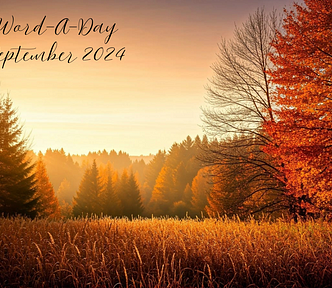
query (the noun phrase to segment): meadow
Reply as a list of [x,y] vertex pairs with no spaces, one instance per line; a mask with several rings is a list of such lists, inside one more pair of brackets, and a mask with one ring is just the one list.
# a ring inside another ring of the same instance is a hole
[[21,218],[0,218],[0,287],[332,287],[332,224],[322,221],[312,221],[296,223],[279,220],[273,222],[266,220],[254,220],[242,221],[224,218],[214,219],[176,219],[172,218],[138,219],[133,220],[104,218],[100,219],[52,220],[33,220]]

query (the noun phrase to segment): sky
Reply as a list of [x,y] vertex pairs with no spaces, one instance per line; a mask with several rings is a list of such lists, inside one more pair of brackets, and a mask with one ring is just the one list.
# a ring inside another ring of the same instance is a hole
[[[93,1],[81,0],[37,1],[22,0],[18,1],[0,1],[0,53],[0,92],[3,96],[9,93],[33,150],[45,152],[47,148],[62,149],[71,154],[86,154],[90,151],[107,150],[121,150],[133,155],[155,154],[160,149],[168,150],[174,142],[180,142],[189,136],[203,135],[201,107],[205,106],[206,86],[213,73],[210,67],[217,60],[218,46],[222,38],[231,39],[235,25],[240,26],[259,6],[270,12],[274,7],[280,14],[284,8],[292,7],[293,0],[165,0],[161,1],[143,0],[99,0]],[[28,60],[31,55],[41,54],[45,50],[44,62],[40,60]],[[62,52],[61,61],[56,59],[46,61],[52,47],[57,59]],[[14,59],[5,61],[6,55]],[[69,54],[72,60],[68,64]]]

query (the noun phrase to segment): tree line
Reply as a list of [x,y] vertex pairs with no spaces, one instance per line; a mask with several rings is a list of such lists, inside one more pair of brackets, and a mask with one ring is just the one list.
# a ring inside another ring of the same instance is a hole
[[[123,152],[116,153],[115,150],[90,153],[86,156],[82,155],[81,164],[74,162],[72,156],[63,150],[47,150],[44,155],[40,151],[38,156],[28,149],[28,139],[22,136],[23,128],[19,123],[17,112],[13,107],[11,99],[7,96],[0,99],[0,140],[0,213],[5,216],[24,215],[32,218],[37,217],[62,217],[94,215],[101,215],[117,217],[125,216],[129,217],[141,215],[160,215],[183,216],[189,211],[203,211],[206,200],[206,195],[201,204],[198,186],[199,182],[206,181],[201,170],[201,163],[196,159],[202,145],[207,145],[208,141],[204,136],[203,141],[197,136],[193,141],[189,136],[180,144],[174,143],[169,152],[159,151],[148,164],[141,160],[131,161],[128,154]],[[88,161],[93,157],[92,164]]]
[[[180,143],[174,143],[167,153],[160,150],[147,165],[143,160],[131,161],[125,152],[117,153],[112,150],[108,153],[106,151],[88,154],[96,156],[91,163],[82,161],[81,165],[73,161],[72,156],[61,150],[47,150],[44,155],[40,152],[38,156],[28,149],[28,140],[22,136],[23,127],[19,125],[16,111],[12,106],[11,100],[8,96],[0,99],[1,128],[0,173],[1,177],[0,188],[0,213],[5,216],[24,215],[32,218],[37,217],[64,217],[94,215],[102,215],[115,217],[147,216],[156,215],[185,216],[187,212],[199,214],[204,210],[207,203],[208,183],[207,175],[197,157],[201,150],[201,145],[208,145],[207,136],[201,140],[198,136],[193,140],[189,136]],[[75,191],[66,188],[66,182],[70,188],[72,184]],[[78,188],[74,185],[80,178]],[[114,160],[125,160],[113,163]],[[53,189],[56,183],[58,190]]]

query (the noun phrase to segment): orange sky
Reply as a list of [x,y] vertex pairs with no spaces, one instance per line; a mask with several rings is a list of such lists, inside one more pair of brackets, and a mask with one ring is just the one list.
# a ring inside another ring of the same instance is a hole
[[[40,149],[43,153],[48,148],[58,149],[63,148],[67,152],[74,154],[100,150],[121,150],[133,155],[155,153],[160,149],[167,149],[175,142],[181,142],[187,135],[194,136],[203,134],[200,120],[201,112],[200,107],[204,105],[205,86],[212,74],[210,66],[216,60],[217,46],[222,36],[228,38],[232,36],[235,22],[239,25],[258,7],[264,6],[267,11],[276,8],[281,12],[283,7],[290,7],[292,0],[271,1],[267,0],[182,0],[154,1],[150,0],[134,1],[127,0],[107,1],[40,1],[8,1],[0,4],[2,22],[0,27],[14,15],[15,20],[14,24],[23,27],[28,23],[31,29],[40,23],[45,15],[44,27],[56,24],[65,17],[69,18],[69,24],[75,26],[81,17],[85,22],[91,16],[95,25],[103,23],[104,27],[114,25],[119,30],[112,35],[108,43],[104,45],[104,40],[107,34],[91,33],[85,36],[77,35],[79,30],[72,28],[67,35],[55,35],[54,29],[47,29],[43,35],[16,33],[12,31],[5,35],[0,29],[0,52],[4,52],[0,59],[13,47],[36,48],[34,54],[44,51],[48,52],[55,41],[59,44],[55,53],[70,52],[77,58],[73,63],[54,61],[45,62],[35,61],[20,62],[8,61],[0,72],[0,90],[2,94],[9,92],[25,128],[26,134],[30,133],[32,147],[37,153]],[[125,54],[121,61],[116,57],[111,61],[82,61],[85,47],[91,47],[95,50],[99,48],[115,47],[115,52],[125,46]]]

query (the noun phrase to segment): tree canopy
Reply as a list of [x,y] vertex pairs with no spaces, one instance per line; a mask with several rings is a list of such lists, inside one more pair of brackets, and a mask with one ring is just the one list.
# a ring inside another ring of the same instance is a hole
[[332,205],[332,169],[331,165],[332,153],[332,85],[331,77],[332,71],[332,10],[331,1],[323,0],[305,0],[305,5],[294,4],[294,10],[285,11],[286,15],[283,24],[283,30],[278,32],[276,40],[272,43],[275,51],[271,56],[275,68],[270,71],[273,83],[277,86],[277,92],[272,99],[276,108],[276,121],[267,121],[265,128],[275,143],[268,145],[266,151],[273,156],[281,172],[279,179],[284,182],[287,188],[287,194],[293,199],[292,208],[293,212],[305,216],[308,212],[312,215],[316,213],[320,214],[327,210],[331,211]]

